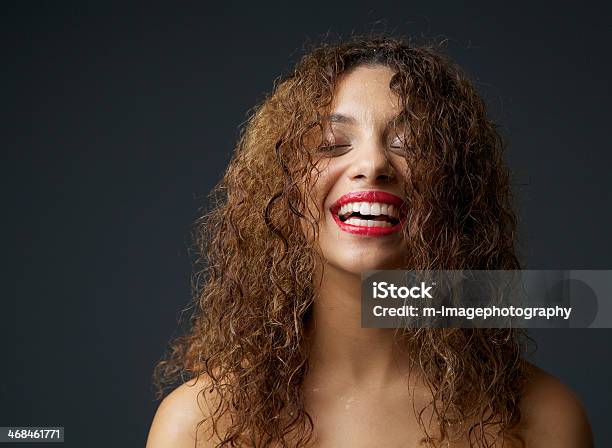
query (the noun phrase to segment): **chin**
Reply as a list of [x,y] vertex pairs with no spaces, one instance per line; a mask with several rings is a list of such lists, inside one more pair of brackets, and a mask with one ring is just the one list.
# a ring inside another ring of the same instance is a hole
[[374,258],[366,254],[360,254],[350,259],[336,260],[330,260],[330,265],[331,265],[338,269],[354,275],[360,275],[368,271],[377,270],[381,270],[402,269],[402,257],[392,258],[388,257]]

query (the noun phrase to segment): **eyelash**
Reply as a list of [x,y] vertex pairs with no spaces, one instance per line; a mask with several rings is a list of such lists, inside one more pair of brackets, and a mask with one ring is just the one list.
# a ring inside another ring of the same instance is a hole
[[[328,145],[320,147],[319,150],[320,152],[329,153],[333,152],[339,149],[343,149],[351,147],[351,145],[349,144],[340,144],[336,145]],[[390,148],[394,149],[403,150],[407,150],[406,146],[402,144],[398,145],[390,145]]]
[[322,152],[332,152],[338,149],[342,149],[350,147],[352,145],[346,144],[341,144],[337,145],[328,145],[320,147],[319,151],[320,150]]

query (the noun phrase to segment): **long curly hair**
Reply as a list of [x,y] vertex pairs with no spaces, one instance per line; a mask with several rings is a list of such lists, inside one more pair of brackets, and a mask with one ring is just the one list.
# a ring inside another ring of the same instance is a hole
[[[410,212],[402,232],[410,254],[405,269],[519,269],[515,245],[516,218],[512,208],[509,173],[502,160],[504,146],[497,127],[487,118],[485,105],[466,75],[434,45],[415,45],[408,39],[385,36],[358,36],[338,43],[324,43],[308,51],[291,72],[276,80],[272,92],[253,110],[243,129],[224,177],[211,194],[211,204],[194,226],[197,255],[194,282],[195,299],[190,331],[173,341],[165,358],[156,367],[154,376],[161,397],[169,386],[188,378],[203,376],[209,378],[209,389],[219,398],[206,419],[220,441],[217,446],[306,447],[313,438],[313,421],[307,412],[301,385],[309,370],[305,332],[316,293],[313,281],[321,256],[313,239],[305,237],[304,226],[316,234],[319,216],[308,210],[309,186],[316,181],[317,149],[325,144],[322,131],[339,77],[361,64],[382,64],[395,70],[389,88],[397,94],[403,108],[397,118],[406,140],[408,169],[405,196]],[[431,446],[466,433],[471,447],[497,446],[495,436],[509,437],[520,421],[519,400],[526,371],[521,334],[511,329],[442,329],[420,328],[400,331],[407,344],[414,345],[419,372],[431,392],[430,408],[438,424],[431,435],[423,417],[425,409],[414,410],[423,433],[422,443]]]

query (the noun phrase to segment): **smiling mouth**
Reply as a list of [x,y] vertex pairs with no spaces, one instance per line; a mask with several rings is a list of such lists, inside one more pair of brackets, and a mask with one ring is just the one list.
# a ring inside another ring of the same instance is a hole
[[377,202],[351,202],[340,207],[338,214],[339,219],[344,223],[360,226],[371,227],[391,227],[399,223],[399,209],[395,206],[390,204]]
[[399,231],[405,218],[404,200],[392,194],[380,191],[360,191],[345,194],[332,206],[330,210],[335,221],[343,232],[369,236],[383,236]]

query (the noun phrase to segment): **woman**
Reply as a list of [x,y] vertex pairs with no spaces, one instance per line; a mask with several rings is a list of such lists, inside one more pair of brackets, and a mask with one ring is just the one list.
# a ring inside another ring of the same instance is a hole
[[236,152],[218,189],[217,205],[197,224],[201,267],[197,285],[197,307],[190,334],[174,342],[170,355],[155,371],[161,386],[183,378],[190,379],[164,398],[152,425],[147,447],[241,446],[274,447],[397,447],[430,446],[459,447],[590,447],[591,437],[586,415],[574,395],[553,377],[523,361],[520,336],[510,329],[409,329],[399,330],[360,328],[360,273],[373,269],[519,269],[514,249],[515,218],[511,208],[508,175],[502,161],[500,137],[486,116],[484,104],[459,69],[431,48],[414,46],[397,38],[358,38],[336,45],[323,45],[304,56],[293,72],[276,83],[273,93],[253,113],[237,145]]

